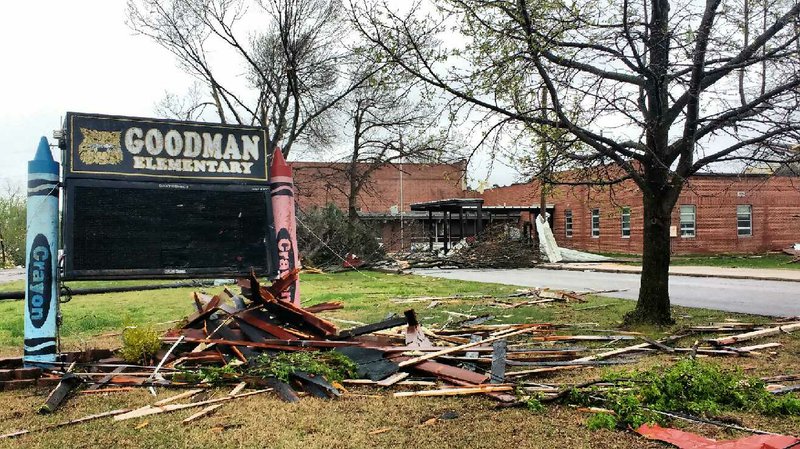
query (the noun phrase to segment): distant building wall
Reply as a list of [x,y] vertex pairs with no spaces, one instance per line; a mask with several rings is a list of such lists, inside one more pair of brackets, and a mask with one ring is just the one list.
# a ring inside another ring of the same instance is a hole
[[[673,254],[733,253],[758,253],[781,249],[800,241],[800,177],[736,176],[703,176],[694,176],[684,188],[672,214],[672,225],[676,227],[677,235],[671,239]],[[547,202],[555,205],[553,232],[560,246],[596,252],[642,253],[643,210],[641,194],[632,180],[612,187],[558,186],[547,196]],[[533,182],[486,190],[482,195],[486,205],[539,204],[539,186]],[[695,206],[695,236],[681,236],[680,205]],[[737,205],[750,206],[751,216],[751,235],[739,235],[737,229]],[[622,236],[622,213],[624,207],[630,210],[630,236]],[[599,210],[599,236],[592,236],[592,209]],[[566,214],[572,213],[572,237],[566,235]]]

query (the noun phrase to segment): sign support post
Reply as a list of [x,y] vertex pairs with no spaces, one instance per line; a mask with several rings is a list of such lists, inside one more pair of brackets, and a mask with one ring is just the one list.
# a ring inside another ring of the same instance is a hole
[[57,351],[58,303],[58,264],[59,210],[58,204],[59,190],[59,164],[54,161],[47,138],[42,137],[33,160],[29,161],[28,169],[26,262],[26,289],[24,315],[24,353],[23,358],[25,366],[32,366],[38,363],[51,363],[56,361]]

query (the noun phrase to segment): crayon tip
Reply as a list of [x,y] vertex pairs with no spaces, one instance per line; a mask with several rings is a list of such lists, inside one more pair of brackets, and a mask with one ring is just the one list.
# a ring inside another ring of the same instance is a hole
[[59,174],[59,164],[54,161],[47,138],[42,136],[33,159],[28,164],[28,173],[38,173]]
[[46,137],[42,136],[35,154],[34,161],[41,161],[50,162],[54,161],[50,148],[49,143]]
[[273,154],[270,169],[270,177],[292,177],[292,170],[290,165],[288,165],[283,156],[281,149],[279,147],[275,149]]

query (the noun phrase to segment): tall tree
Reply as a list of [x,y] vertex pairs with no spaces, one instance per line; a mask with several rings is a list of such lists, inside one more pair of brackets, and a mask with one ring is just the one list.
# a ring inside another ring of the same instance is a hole
[[[593,168],[592,175],[601,172],[608,176],[585,182],[613,183],[631,179],[642,192],[644,216],[643,262],[640,292],[636,308],[626,317],[629,322],[671,323],[668,278],[671,213],[687,178],[715,163],[771,160],[775,150],[797,142],[800,79],[797,24],[800,5],[796,0],[774,0],[757,14],[750,7],[746,15],[739,1],[696,0],[446,0],[433,4],[419,2],[401,11],[371,0],[351,0],[352,15],[360,31],[389,60],[417,78],[461,101],[488,110],[503,120],[543,125],[566,130],[579,144],[562,153],[570,160]],[[542,86],[548,91],[550,100],[543,114],[544,105],[533,101]],[[617,170],[593,170],[613,165]]]
[[[363,80],[353,80],[346,74],[350,71],[349,53],[343,42],[349,32],[341,0],[128,0],[128,25],[137,32],[150,38],[176,56],[179,66],[198,80],[205,88],[204,96],[191,105],[184,105],[180,111],[197,111],[201,105],[212,105],[220,122],[262,126],[268,130],[269,149],[280,145],[287,156],[295,142],[329,144],[334,135],[331,110]],[[167,111],[171,111],[176,102],[174,98],[161,105]]]
[[358,220],[358,205],[359,195],[370,186],[370,180],[375,171],[387,166],[397,166],[405,162],[442,162],[454,159],[456,152],[446,150],[454,148],[446,124],[440,124],[440,114],[432,102],[415,90],[413,81],[385,71],[370,70],[374,75],[370,77],[341,105],[350,125],[351,145],[349,152],[343,159],[345,164],[337,166],[343,173],[348,185],[340,188],[348,200],[348,216],[351,221]]

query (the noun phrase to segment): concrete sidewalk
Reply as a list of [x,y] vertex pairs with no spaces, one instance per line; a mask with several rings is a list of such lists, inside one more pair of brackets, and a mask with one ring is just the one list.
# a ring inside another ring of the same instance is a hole
[[[671,275],[697,277],[711,277],[737,279],[745,279],[800,282],[800,270],[794,269],[766,269],[711,267],[706,266],[670,266]],[[559,270],[608,272],[613,273],[627,273],[636,274],[641,272],[641,267],[616,263],[548,263],[536,265],[536,268]]]

